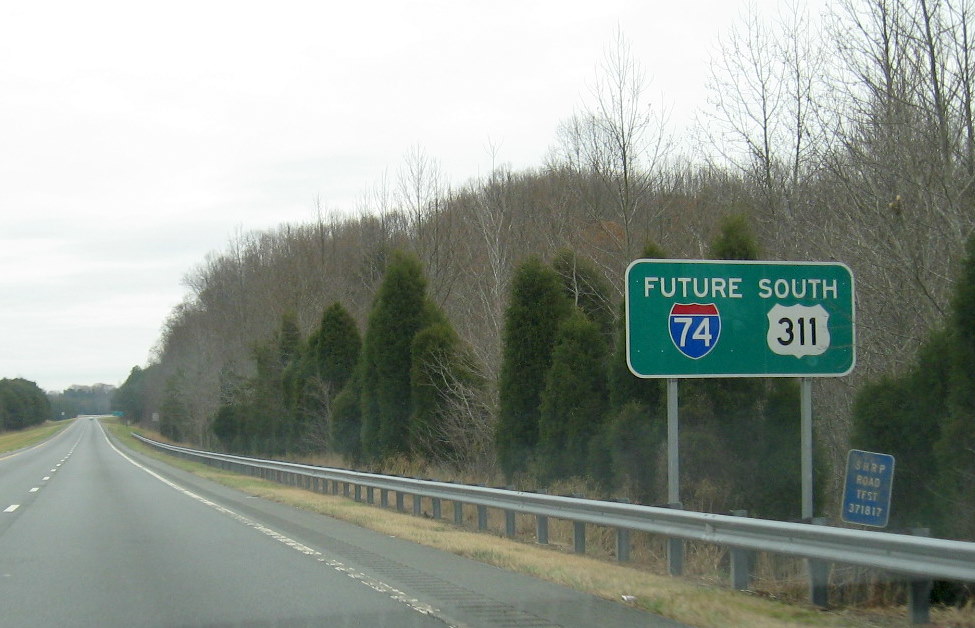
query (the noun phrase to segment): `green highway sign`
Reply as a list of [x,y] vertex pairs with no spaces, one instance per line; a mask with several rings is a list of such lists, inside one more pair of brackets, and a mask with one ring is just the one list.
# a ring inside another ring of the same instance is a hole
[[626,311],[627,359],[631,373],[642,378],[761,377],[819,377],[847,375],[855,364],[855,325],[853,277],[848,267],[841,263],[677,260],[637,260],[628,267],[626,275]]

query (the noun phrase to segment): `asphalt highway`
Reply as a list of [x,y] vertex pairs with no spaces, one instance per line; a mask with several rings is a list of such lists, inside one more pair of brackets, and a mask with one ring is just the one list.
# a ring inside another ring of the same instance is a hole
[[259,627],[350,626],[440,627],[547,626],[584,627],[677,626],[668,620],[562,587],[396,539],[329,518],[273,503],[218,485],[122,447],[111,440],[97,421],[82,419],[40,446],[0,458],[0,627],[167,626]]

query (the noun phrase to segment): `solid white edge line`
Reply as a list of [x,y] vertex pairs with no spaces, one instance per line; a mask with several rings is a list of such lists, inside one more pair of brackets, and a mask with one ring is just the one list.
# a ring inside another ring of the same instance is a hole
[[378,592],[386,594],[395,601],[405,605],[414,611],[437,618],[451,626],[437,609],[415,599],[387,584],[348,567],[338,561],[325,558],[322,553],[221,505],[215,503],[163,477],[130,457],[115,446],[99,421],[98,424],[107,442],[112,449],[127,461],[173,489],[236,520],[241,523],[270,537],[301,553],[315,558],[322,563]]

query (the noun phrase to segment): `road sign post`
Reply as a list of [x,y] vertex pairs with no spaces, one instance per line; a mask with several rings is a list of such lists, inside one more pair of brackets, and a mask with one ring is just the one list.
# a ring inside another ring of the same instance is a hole
[[853,276],[848,267],[840,263],[685,260],[635,260],[626,271],[626,330],[628,367],[636,377],[668,379],[668,500],[680,502],[677,472],[677,379],[685,378],[752,377],[801,377],[802,463],[802,515],[805,520],[813,518],[811,378],[845,376],[855,365],[855,321]]

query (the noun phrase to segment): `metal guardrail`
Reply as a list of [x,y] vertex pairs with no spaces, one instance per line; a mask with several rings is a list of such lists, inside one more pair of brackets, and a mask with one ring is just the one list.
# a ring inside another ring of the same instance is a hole
[[[442,501],[454,502],[455,521],[462,522],[461,512],[464,503],[478,506],[479,527],[485,527],[487,507],[506,512],[506,532],[513,537],[515,513],[537,516],[539,543],[547,543],[547,518],[555,518],[575,522],[575,550],[585,552],[585,524],[616,528],[618,532],[618,556],[622,561],[628,558],[628,531],[641,531],[673,538],[705,542],[741,550],[772,552],[824,562],[864,566],[903,574],[912,581],[938,579],[975,582],[975,543],[889,533],[686,511],[664,508],[398,477],[201,451],[162,443],[133,434],[138,439],[156,448],[223,467],[311,488],[321,488],[321,482],[332,482],[332,491],[349,495],[352,486],[356,500],[362,500],[362,487],[367,490],[366,501],[374,503],[374,490],[381,491],[381,506],[388,506],[388,493],[395,493],[397,507],[402,511],[403,495],[413,495],[414,514],[420,514],[420,499],[430,498],[434,517],[440,518]],[[732,574],[733,581],[741,583],[741,574]]]

